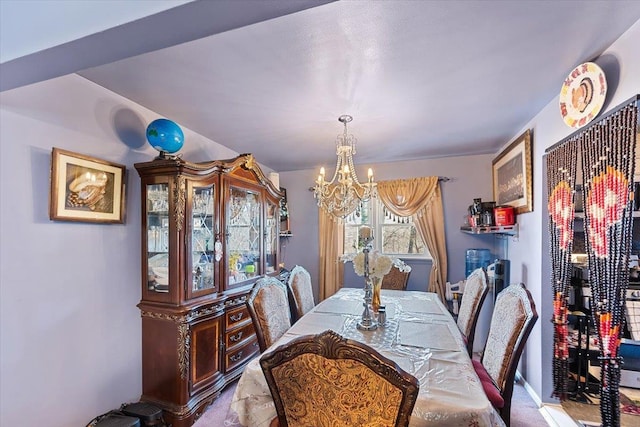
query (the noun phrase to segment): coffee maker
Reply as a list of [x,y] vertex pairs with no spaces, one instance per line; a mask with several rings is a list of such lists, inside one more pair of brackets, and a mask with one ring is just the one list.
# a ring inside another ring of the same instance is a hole
[[486,202],[482,202],[482,198],[473,198],[473,204],[469,206],[469,224],[473,227],[491,226],[495,225],[494,218],[494,210],[496,205],[495,201]]

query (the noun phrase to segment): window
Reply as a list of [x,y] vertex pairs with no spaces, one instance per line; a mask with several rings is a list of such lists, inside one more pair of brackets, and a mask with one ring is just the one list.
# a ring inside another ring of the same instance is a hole
[[410,258],[431,259],[430,254],[414,225],[411,217],[399,217],[389,212],[383,204],[377,199],[371,199],[350,215],[345,218],[344,229],[344,253],[352,253],[362,248],[358,241],[358,232],[361,226],[368,226],[372,228],[374,237],[373,244],[374,249],[386,254],[395,255],[401,258]]

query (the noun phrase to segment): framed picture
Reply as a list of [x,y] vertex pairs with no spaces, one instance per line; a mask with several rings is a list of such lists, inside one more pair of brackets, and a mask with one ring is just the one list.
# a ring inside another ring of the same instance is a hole
[[502,206],[506,205],[516,208],[517,214],[533,211],[532,186],[532,144],[531,131],[527,130],[497,156],[492,162],[493,176],[493,194],[497,206]]
[[73,221],[103,223],[123,223],[125,210],[125,184],[126,166],[59,149],[54,147],[52,152],[51,181],[49,213],[51,220]]

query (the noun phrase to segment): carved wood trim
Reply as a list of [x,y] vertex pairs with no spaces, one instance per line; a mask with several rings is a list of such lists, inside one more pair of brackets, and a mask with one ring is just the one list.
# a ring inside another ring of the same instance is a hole
[[190,336],[189,331],[189,325],[186,323],[182,323],[178,325],[178,343],[177,341],[178,363],[180,374],[182,379],[186,379],[188,371],[189,365]]
[[176,227],[178,232],[182,231],[184,223],[184,217],[186,201],[186,181],[184,176],[178,174],[176,182],[176,185],[174,189],[174,212],[176,223]]
[[224,310],[226,302],[224,303],[220,303],[210,306],[200,308],[190,311],[185,314],[181,315],[162,313],[141,310],[141,316],[162,320],[171,321],[175,323],[187,323],[202,317],[221,312]]

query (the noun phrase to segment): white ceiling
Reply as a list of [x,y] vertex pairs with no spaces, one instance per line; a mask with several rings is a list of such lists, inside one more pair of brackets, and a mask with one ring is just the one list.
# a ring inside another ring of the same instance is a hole
[[[183,12],[179,19],[188,19],[185,12],[190,9],[199,25],[208,20],[219,27],[208,36],[185,41],[176,24],[175,37],[182,43],[171,47],[171,27],[164,28],[164,48],[100,65],[75,72],[212,140],[242,153],[251,151],[261,163],[279,172],[331,165],[335,162],[335,136],[343,131],[337,117],[345,113],[355,117],[348,129],[359,139],[355,162],[361,164],[455,155],[495,153],[559,93],[564,78],[578,63],[596,61],[610,80],[618,74],[616,59],[598,56],[640,18],[640,1],[411,1],[334,1],[299,11],[288,10],[246,23],[239,21],[221,28],[219,15],[203,17],[196,1],[163,13]],[[249,15],[256,2],[236,2]],[[261,4],[292,4],[288,0]],[[130,38],[124,45],[139,45]]]

